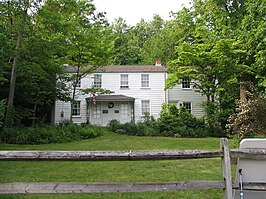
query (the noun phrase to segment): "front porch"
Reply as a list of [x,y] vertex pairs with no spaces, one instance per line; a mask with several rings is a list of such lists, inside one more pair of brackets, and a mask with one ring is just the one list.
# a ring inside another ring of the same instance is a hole
[[87,104],[87,122],[93,124],[101,126],[107,126],[110,121],[115,119],[116,120],[120,121],[122,123],[130,122],[134,122],[135,114],[134,108],[134,104],[135,98],[126,96],[124,95],[99,95],[94,98],[90,97],[86,98]]

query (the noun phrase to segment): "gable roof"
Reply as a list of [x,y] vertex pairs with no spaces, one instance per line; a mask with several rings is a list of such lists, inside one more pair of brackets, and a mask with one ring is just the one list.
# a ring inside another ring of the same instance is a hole
[[[166,71],[166,67],[164,66],[146,65],[114,65],[110,66],[100,67],[95,70],[94,73],[120,73],[141,72],[164,72]],[[73,66],[67,66],[66,68],[66,72],[73,73],[75,73],[77,69]],[[93,67],[91,66],[86,67],[89,69]]]
[[114,66],[110,66],[104,67],[104,68],[100,70],[98,69],[96,72],[129,72],[163,72],[165,71],[165,67],[164,66],[146,65],[112,65]]

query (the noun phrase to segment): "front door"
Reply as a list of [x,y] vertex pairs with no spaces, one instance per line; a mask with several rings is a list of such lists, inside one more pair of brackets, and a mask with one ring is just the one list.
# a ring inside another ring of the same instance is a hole
[[120,103],[118,102],[105,102],[103,103],[102,104],[102,126],[104,126],[108,125],[111,120],[118,120],[119,122],[120,118]]

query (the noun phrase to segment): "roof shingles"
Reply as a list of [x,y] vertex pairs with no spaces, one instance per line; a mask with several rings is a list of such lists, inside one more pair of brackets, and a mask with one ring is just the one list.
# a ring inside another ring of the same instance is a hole
[[[107,66],[99,68],[94,71],[97,73],[113,73],[130,72],[165,72],[166,68],[165,66],[146,65],[113,65],[111,66]],[[75,67],[71,66],[68,66],[66,69],[66,71],[72,73],[76,72],[76,71]],[[88,66],[89,69],[92,66]]]

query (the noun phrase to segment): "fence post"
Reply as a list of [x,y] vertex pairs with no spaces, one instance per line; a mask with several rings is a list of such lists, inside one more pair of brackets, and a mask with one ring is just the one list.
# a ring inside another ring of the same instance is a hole
[[221,138],[220,141],[220,147],[222,150],[223,151],[222,166],[223,177],[225,182],[224,199],[231,199],[233,198],[232,187],[231,166],[230,157],[230,153],[228,144],[228,140],[225,138]]

